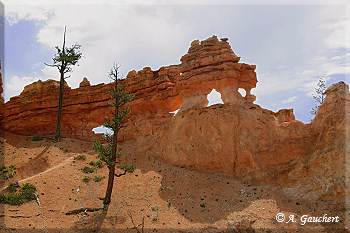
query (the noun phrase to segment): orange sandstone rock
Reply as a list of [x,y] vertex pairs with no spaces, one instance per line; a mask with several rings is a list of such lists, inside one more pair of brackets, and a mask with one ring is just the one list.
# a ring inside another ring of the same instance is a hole
[[[349,115],[349,91],[346,83],[339,83],[328,88],[326,100],[320,107],[314,120],[309,125],[296,121],[292,109],[284,109],[275,113],[254,104],[255,96],[250,94],[250,90],[256,87],[257,80],[254,65],[241,64],[224,37],[220,41],[214,36],[201,42],[197,40],[192,42],[187,54],[182,57],[180,64],[163,67],[156,71],[146,67],[139,71],[130,71],[125,79],[120,82],[128,91],[135,94],[135,98],[129,104],[131,111],[128,127],[120,134],[119,142],[128,142],[123,146],[131,146],[133,152],[142,156],[152,155],[160,157],[173,164],[204,171],[214,171],[236,176],[248,182],[283,185],[286,191],[292,195],[314,200],[319,198],[338,201],[344,200],[346,189],[346,170],[350,170],[345,162],[346,146],[350,141],[347,135]],[[4,104],[3,113],[0,123],[5,130],[26,135],[53,135],[55,131],[57,112],[59,82],[50,80],[44,82],[40,80],[25,87],[23,92]],[[91,85],[85,77],[79,88],[73,89],[65,85],[62,113],[61,135],[83,139],[90,139],[97,136],[91,130],[103,124],[108,113],[111,84]],[[213,88],[220,92],[224,104],[207,107],[207,96]],[[244,88],[247,94],[243,98],[238,92],[238,88]],[[169,113],[178,109],[179,113],[175,116]]]
[[[130,125],[125,131],[121,140],[127,140],[142,136],[148,136],[156,133],[161,125],[167,122],[172,118],[172,114],[168,113],[180,109],[181,112],[194,107],[206,107],[208,103],[206,95],[214,88],[221,92],[223,101],[230,104],[239,103],[251,103],[254,99],[249,95],[250,89],[255,87],[257,81],[255,71],[255,66],[239,63],[239,58],[234,53],[226,40],[219,41],[215,36],[201,42],[193,43],[187,54],[181,58],[181,64],[163,67],[156,71],[152,71],[150,67],[146,67],[139,71],[130,71],[125,79],[121,81],[122,85],[126,86],[128,91],[135,94],[135,99],[129,104],[131,108]],[[58,82],[50,80],[44,82],[40,80],[25,87],[23,92],[19,96],[13,97],[5,105],[4,117],[1,122],[6,130],[17,133],[29,135],[49,135],[54,133],[56,122],[56,110],[58,102]],[[65,85],[62,115],[62,135],[85,139],[89,139],[95,136],[91,130],[95,127],[102,125],[108,112],[110,93],[108,89],[112,88],[112,84],[101,84],[92,86],[85,77],[77,89],[72,89]],[[238,92],[238,88],[245,88],[248,94],[244,99]]]

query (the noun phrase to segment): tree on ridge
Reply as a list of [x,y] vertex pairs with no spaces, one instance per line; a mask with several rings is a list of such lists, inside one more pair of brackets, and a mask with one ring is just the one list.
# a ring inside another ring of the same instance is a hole
[[78,62],[82,55],[80,51],[81,45],[77,44],[75,44],[68,48],[66,48],[66,30],[67,26],[66,25],[64,30],[63,45],[61,50],[58,46],[56,46],[57,52],[52,59],[53,60],[53,64],[44,64],[51,67],[57,67],[59,71],[60,75],[60,79],[59,98],[57,118],[56,126],[56,130],[54,138],[55,141],[59,140],[60,136],[60,128],[61,116],[63,97],[64,83],[66,78],[70,78],[69,77],[65,77],[65,74],[70,72],[72,71],[72,67],[70,66],[78,65]]
[[310,112],[312,116],[313,115],[316,115],[317,112],[319,107],[323,102],[325,98],[326,94],[325,93],[326,89],[325,80],[321,77],[319,80],[315,89],[316,95],[313,95],[313,98],[315,102],[315,105]]

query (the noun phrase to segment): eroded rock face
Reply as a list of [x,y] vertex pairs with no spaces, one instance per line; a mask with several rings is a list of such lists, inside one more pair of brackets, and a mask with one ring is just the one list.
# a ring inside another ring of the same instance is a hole
[[221,172],[231,176],[235,176],[249,183],[282,185],[287,193],[298,198],[302,198],[314,200],[320,199],[340,202],[344,202],[346,194],[346,181],[350,176],[349,160],[346,145],[350,144],[349,135],[345,134],[349,131],[349,108],[350,98],[348,86],[342,82],[329,87],[325,102],[321,105],[315,118],[310,124],[304,124],[300,121],[296,121],[292,109],[283,109],[276,113],[262,108],[257,105],[241,105],[237,104],[229,105],[216,105],[206,108],[193,108],[179,113],[161,127],[157,135],[134,142],[133,147],[135,152],[143,156],[156,155],[175,165],[203,171]]
[[[121,81],[128,91],[135,94],[134,100],[129,103],[131,110],[128,127],[120,135],[119,141],[133,153],[143,156],[157,156],[175,165],[206,171],[222,172],[253,183],[283,185],[286,191],[294,196],[315,200],[320,198],[330,200],[343,201],[346,194],[346,172],[350,171],[346,150],[350,140],[345,132],[349,132],[349,87],[343,82],[333,85],[327,90],[325,102],[320,107],[314,120],[309,125],[296,121],[292,109],[283,109],[275,113],[254,104],[255,97],[249,91],[257,85],[255,66],[239,63],[239,59],[231,49],[226,39],[219,40],[214,36],[201,42],[197,40],[192,42],[187,54],[182,57],[180,64],[163,67],[156,71],[146,67],[139,71],[130,71],[125,79]],[[19,96],[14,97],[4,105],[4,111],[1,123],[5,130],[25,135],[49,135],[55,132],[57,112],[59,82],[51,80],[43,82],[39,81],[27,86]],[[61,135],[84,139],[90,139],[97,136],[91,131],[95,127],[102,125],[108,112],[112,84],[91,85],[85,77],[79,88],[75,89],[65,86],[63,103]],[[207,107],[207,95],[214,88],[221,93],[224,104]],[[238,87],[246,90],[247,95],[243,98],[238,92]],[[180,109],[176,116],[168,113]]]
[[[255,66],[242,63],[238,63],[239,59],[234,53],[225,39],[220,41],[214,36],[201,42],[193,42],[187,54],[181,58],[181,64],[163,67],[156,71],[152,71],[150,67],[146,67],[139,71],[130,71],[125,79],[121,81],[122,85],[126,86],[128,91],[135,94],[135,99],[130,103],[131,111],[129,127],[125,131],[121,140],[129,140],[138,137],[156,134],[160,126],[169,121],[173,114],[168,113],[180,109],[181,112],[194,107],[206,107],[208,103],[207,96],[213,88],[221,92],[224,103],[236,104],[247,104],[252,103],[254,99],[249,93],[250,89],[255,87],[257,80],[255,71]],[[23,92],[6,103],[4,107],[4,116],[1,122],[6,130],[17,133],[31,135],[48,135],[53,134],[55,130],[58,100],[58,82],[50,80],[44,82],[40,80],[25,87]],[[71,89],[66,84],[64,92],[61,135],[85,139],[90,139],[95,136],[92,129],[103,124],[109,106],[110,96],[108,89],[112,88],[112,84],[101,84],[92,86],[85,77],[77,89]],[[244,98],[237,92],[238,88],[245,88],[248,95]]]

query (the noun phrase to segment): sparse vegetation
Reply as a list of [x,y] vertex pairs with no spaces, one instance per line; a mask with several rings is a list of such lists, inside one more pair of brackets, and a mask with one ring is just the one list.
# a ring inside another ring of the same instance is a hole
[[77,156],[73,159],[78,160],[86,160],[86,156],[82,154]]
[[[2,195],[0,195],[0,203],[2,203],[12,205],[20,205],[26,202],[37,199],[36,198],[35,193],[36,192],[36,188],[33,184],[27,183],[21,187],[18,184],[18,182],[10,182],[7,189],[8,191],[9,192]],[[18,188],[20,188],[19,190],[18,192]]]
[[32,141],[41,141],[43,139],[42,136],[33,136],[32,139]]
[[94,161],[90,161],[89,164],[90,165],[96,168],[96,169],[104,167],[104,165],[102,161],[100,160],[96,161],[97,162]]
[[325,98],[326,95],[325,92],[327,88],[326,89],[325,80],[322,78],[320,78],[315,89],[316,95],[313,95],[313,98],[315,102],[315,105],[310,112],[312,116],[313,115],[316,115],[317,112],[319,107],[323,102]]
[[96,168],[88,166],[84,166],[82,169],[83,172],[86,173],[92,173],[96,170],[94,169]]
[[11,165],[7,167],[3,165],[3,166],[0,167],[0,172],[3,179],[4,180],[6,180],[12,178],[16,173],[16,166],[11,164]]
[[82,181],[86,183],[90,182],[91,178],[92,177],[86,176],[84,176],[82,180]]
[[94,182],[99,182],[106,177],[102,176],[95,176],[93,179]]
[[97,160],[99,161],[96,161],[95,166],[99,168],[105,167],[104,166],[104,165],[102,161],[101,160]]

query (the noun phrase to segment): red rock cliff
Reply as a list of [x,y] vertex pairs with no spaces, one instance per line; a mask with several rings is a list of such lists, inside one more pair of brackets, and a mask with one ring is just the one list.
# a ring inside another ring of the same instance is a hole
[[[254,101],[254,96],[250,95],[250,90],[256,86],[255,66],[242,63],[238,63],[239,59],[234,53],[225,39],[219,40],[214,36],[201,42],[197,41],[193,42],[187,54],[181,58],[181,64],[163,67],[156,71],[152,71],[148,66],[137,72],[133,70],[127,75],[126,79],[122,80],[122,85],[126,86],[128,91],[135,94],[135,99],[130,103],[131,111],[130,123],[124,135],[125,139],[143,136],[152,135],[158,130],[159,126],[170,120],[173,116],[169,112],[177,110],[184,111],[193,107],[206,107],[208,103],[206,95],[210,93],[213,88],[221,92],[224,103],[231,104],[242,102],[250,103]],[[25,87],[23,91],[19,96],[13,97],[4,105],[4,116],[1,122],[5,130],[21,134],[32,135],[48,135],[53,134],[55,130],[58,98],[58,82],[50,80],[44,82],[40,80]],[[62,116],[62,135],[85,139],[89,139],[94,136],[92,129],[103,124],[107,111],[110,94],[107,89],[112,88],[111,84],[102,84],[91,86],[86,77],[78,89],[72,89],[66,86],[64,93]],[[244,88],[248,94],[244,99],[238,92],[238,88]]]
[[[125,79],[121,81],[128,91],[135,94],[135,99],[130,103],[131,111],[129,126],[119,140],[128,142],[124,149],[141,156],[151,155],[160,157],[176,165],[207,171],[216,171],[236,176],[248,182],[283,185],[286,191],[292,195],[313,199],[323,198],[341,201],[345,199],[346,183],[346,171],[350,171],[346,164],[346,146],[349,141],[347,136],[349,111],[349,93],[348,86],[341,82],[327,89],[327,97],[313,121],[309,125],[296,121],[292,109],[285,109],[275,113],[253,104],[255,98],[249,91],[256,86],[257,80],[254,65],[239,63],[239,59],[232,50],[226,39],[219,40],[214,36],[204,41],[193,41],[186,55],[182,56],[180,65],[165,66],[154,72],[148,66],[139,71],[130,71]],[[25,87],[22,93],[5,103],[3,117],[1,123],[5,130],[25,135],[49,135],[55,132],[58,97],[58,82],[50,80],[44,82],[38,81]],[[89,139],[95,136],[92,129],[103,124],[109,105],[111,84],[101,84],[92,86],[85,77],[78,89],[65,87],[62,116],[62,135],[76,138]],[[224,104],[207,107],[207,95],[214,88],[221,93]],[[238,88],[244,88],[247,94],[244,98],[237,92]],[[179,113],[175,116],[169,113],[178,109]]]
[[[206,108],[193,108],[178,114],[167,123],[161,127],[159,133],[155,139],[156,143],[147,143],[146,153],[157,155],[175,165],[187,167],[204,171],[217,171],[236,176],[250,183],[283,185],[286,191],[295,196],[311,199],[321,198],[336,201],[344,201],[346,186],[346,176],[350,168],[346,163],[346,145],[350,143],[349,138],[345,132],[349,132],[349,110],[348,106],[350,102],[349,87],[345,83],[341,82],[330,87],[327,91],[325,102],[321,105],[315,118],[310,124],[304,124],[294,119],[293,110],[282,110],[276,113],[262,108],[254,104],[245,105],[233,104],[217,105]],[[134,147],[142,146],[136,143]]]

